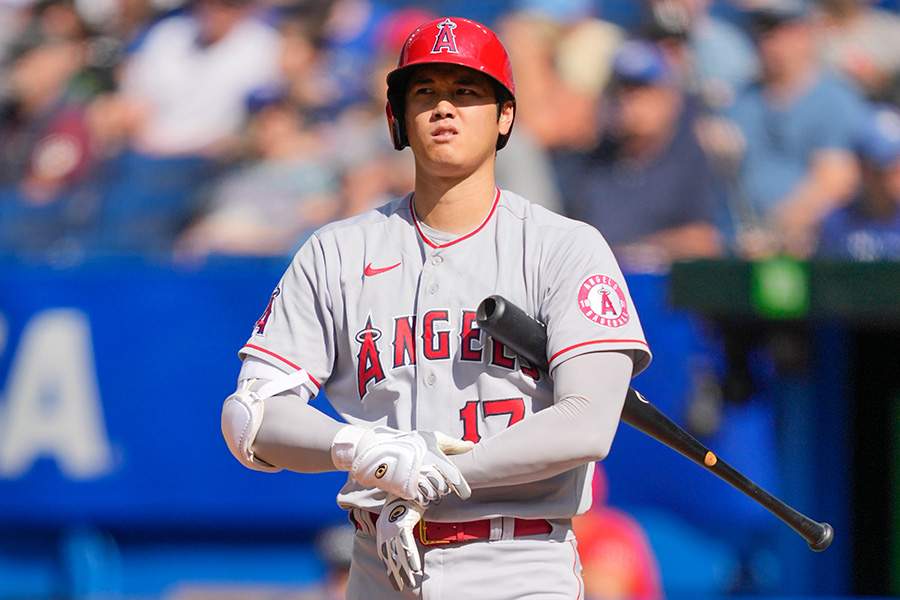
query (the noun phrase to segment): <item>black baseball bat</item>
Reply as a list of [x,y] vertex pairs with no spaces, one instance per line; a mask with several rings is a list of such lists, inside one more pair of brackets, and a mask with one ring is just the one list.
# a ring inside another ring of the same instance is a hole
[[[621,416],[621,420],[687,457],[733,486],[767,509],[800,534],[807,542],[811,549],[818,552],[827,548],[832,541],[834,533],[831,525],[814,521],[769,493],[721,459],[645,399],[639,392],[629,387]],[[545,326],[526,314],[523,310],[501,296],[493,295],[482,301],[477,310],[476,320],[480,328],[527,360],[530,365],[549,373],[549,366],[546,354],[547,339]]]

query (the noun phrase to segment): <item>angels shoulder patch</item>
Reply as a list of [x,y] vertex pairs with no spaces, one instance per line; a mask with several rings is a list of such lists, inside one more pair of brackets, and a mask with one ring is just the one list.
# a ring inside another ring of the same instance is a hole
[[624,326],[629,321],[629,312],[624,292],[616,281],[605,275],[593,275],[585,280],[579,287],[578,298],[578,305],[583,315],[592,322],[606,327],[617,328]]

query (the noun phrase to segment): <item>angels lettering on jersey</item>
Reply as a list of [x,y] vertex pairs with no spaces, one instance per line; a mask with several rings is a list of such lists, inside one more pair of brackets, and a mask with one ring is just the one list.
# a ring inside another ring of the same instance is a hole
[[518,357],[503,344],[485,335],[476,324],[476,310],[462,310],[456,319],[447,308],[426,312],[422,318],[421,331],[417,331],[416,315],[395,317],[387,328],[376,327],[370,314],[364,327],[355,334],[354,339],[358,346],[357,359],[357,382],[360,399],[364,397],[370,388],[385,379],[388,371],[416,365],[417,355],[417,343],[422,343],[422,357],[428,361],[439,361],[450,360],[453,356],[452,344],[458,343],[458,360],[462,362],[482,363],[483,362],[512,371],[518,368],[537,382],[540,378],[540,372]]
[[[540,372],[501,343],[485,335],[476,324],[476,310],[461,310],[457,323],[451,323],[451,311],[444,309],[428,311],[423,317],[421,334],[417,337],[417,320],[415,315],[396,317],[386,327],[373,324],[373,316],[369,315],[363,327],[352,336],[357,348],[356,358],[357,387],[360,399],[364,398],[371,387],[384,380],[391,370],[417,365],[417,343],[421,342],[423,359],[430,361],[450,360],[453,352],[451,342],[458,339],[459,357],[460,362],[479,363],[483,362],[512,371],[518,368],[536,381],[540,381]],[[264,335],[272,310],[274,301],[281,293],[280,288],[276,288],[271,295],[268,305],[254,326],[254,335]],[[390,338],[385,338],[385,331],[390,332]]]
[[[477,326],[475,310],[462,310],[457,314],[448,309],[433,309],[423,315],[420,330],[416,315],[397,316],[386,323],[376,322],[370,313],[363,327],[356,331],[352,338],[356,345],[357,392],[362,400],[372,387],[385,380],[391,371],[417,365],[417,344],[421,344],[421,356],[428,361],[443,361],[452,359],[457,346],[459,362],[485,363],[511,371],[518,369],[538,382],[541,373],[503,344],[488,336]],[[613,278],[598,274],[585,279],[579,287],[577,298],[578,306],[585,318],[598,325],[610,328],[621,328],[628,323],[630,316],[624,291]],[[264,335],[276,299],[282,292],[277,287],[272,293],[266,309],[254,325],[254,335]]]

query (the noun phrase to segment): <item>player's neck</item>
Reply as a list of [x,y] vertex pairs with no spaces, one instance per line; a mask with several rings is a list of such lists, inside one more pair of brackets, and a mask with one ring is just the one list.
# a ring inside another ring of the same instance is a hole
[[476,174],[461,180],[426,178],[417,175],[414,202],[417,217],[424,223],[436,230],[458,235],[466,234],[482,224],[490,211],[496,195],[496,187],[492,170],[490,173]]

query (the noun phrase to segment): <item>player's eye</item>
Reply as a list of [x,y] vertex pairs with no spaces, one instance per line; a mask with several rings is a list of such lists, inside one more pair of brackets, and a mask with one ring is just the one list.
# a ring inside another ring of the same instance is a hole
[[476,87],[462,87],[457,90],[457,95],[482,95],[483,91]]

